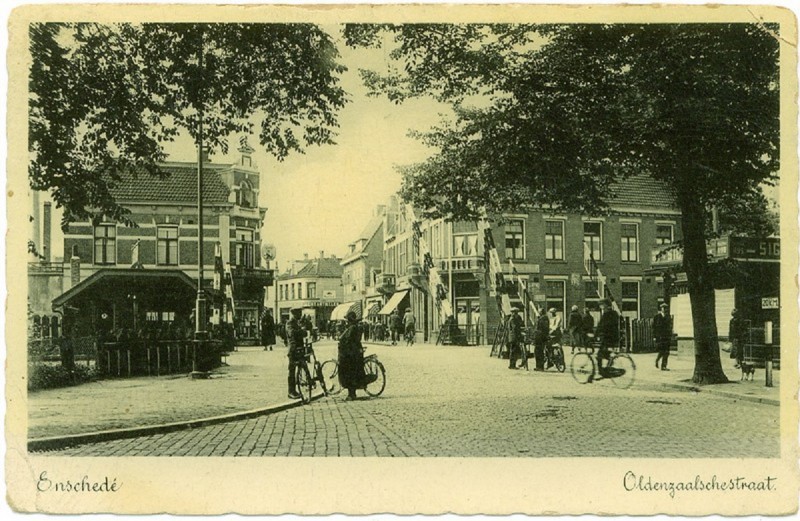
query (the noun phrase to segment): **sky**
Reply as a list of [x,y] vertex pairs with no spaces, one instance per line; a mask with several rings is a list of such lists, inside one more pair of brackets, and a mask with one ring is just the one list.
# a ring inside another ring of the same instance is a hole
[[[425,130],[441,120],[441,115],[448,113],[447,107],[429,99],[410,100],[398,106],[383,97],[368,97],[358,73],[359,68],[380,67],[385,61],[385,49],[351,49],[344,46],[337,26],[325,27],[337,41],[342,56],[339,61],[349,68],[341,77],[341,85],[349,95],[349,101],[339,113],[340,126],[336,145],[306,147],[305,154],[294,153],[281,162],[259,148],[257,136],[249,136],[249,143],[256,151],[253,157],[261,174],[259,202],[267,211],[262,230],[262,243],[275,245],[278,265],[282,270],[292,260],[301,259],[306,252],[312,259],[321,251],[341,257],[367,224],[377,205],[383,204],[400,189],[401,177],[395,167],[424,160],[432,151],[407,134],[411,130]],[[170,161],[196,161],[196,148],[186,136],[164,146]],[[53,219],[53,256],[63,256],[63,243],[58,226],[61,214],[55,211]],[[215,163],[232,163],[237,159],[238,135],[230,138],[231,153],[225,156],[218,153],[210,158]]]

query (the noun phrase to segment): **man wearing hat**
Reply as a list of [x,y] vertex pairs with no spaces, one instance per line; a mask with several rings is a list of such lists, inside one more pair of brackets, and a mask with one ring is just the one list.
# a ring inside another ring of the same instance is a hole
[[608,360],[609,356],[609,349],[618,347],[619,343],[619,315],[612,307],[610,299],[605,299],[600,302],[602,313],[597,325],[596,334],[600,341],[597,355],[598,371],[601,376],[605,376],[605,369],[603,366],[603,359]]
[[658,369],[660,361],[660,367],[662,371],[668,371],[667,365],[670,352],[670,346],[672,334],[672,330],[670,317],[667,313],[668,306],[665,302],[659,305],[659,313],[656,314],[653,320],[653,334],[655,346],[658,354],[655,361],[655,365]]
[[291,309],[291,316],[286,325],[286,336],[288,347],[288,357],[289,361],[288,372],[288,397],[291,399],[297,399],[301,397],[297,390],[295,374],[298,366],[302,361],[305,354],[305,339],[306,333],[301,324],[302,307],[295,307]]
[[[516,364],[516,358],[523,358],[524,354],[521,351],[523,321],[519,313],[519,309],[516,307],[511,307],[512,314],[509,320],[508,326],[509,332],[509,343],[509,369],[517,369]],[[527,364],[527,361],[523,359],[523,365]]]

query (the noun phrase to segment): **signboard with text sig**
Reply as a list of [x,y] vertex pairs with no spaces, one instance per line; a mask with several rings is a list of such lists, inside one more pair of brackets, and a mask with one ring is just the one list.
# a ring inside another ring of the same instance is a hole
[[737,237],[730,237],[729,248],[729,254],[731,258],[773,262],[778,262],[780,259],[780,238],[759,238]]

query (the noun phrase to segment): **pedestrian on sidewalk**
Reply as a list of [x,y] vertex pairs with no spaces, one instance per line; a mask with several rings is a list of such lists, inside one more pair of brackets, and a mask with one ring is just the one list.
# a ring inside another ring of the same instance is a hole
[[297,399],[301,397],[297,389],[296,380],[296,371],[305,356],[305,340],[306,332],[302,326],[301,321],[302,311],[302,307],[295,307],[291,309],[291,317],[286,324],[286,337],[289,349],[287,354],[289,362],[288,367],[288,397],[291,399]]
[[522,359],[521,347],[522,337],[523,321],[519,313],[519,309],[515,307],[511,308],[512,314],[509,318],[508,326],[509,344],[509,369],[517,369],[516,362],[517,358]]
[[659,306],[659,312],[654,316],[653,323],[653,333],[655,346],[658,354],[654,363],[657,369],[660,361],[660,369],[663,371],[668,371],[667,365],[670,352],[670,347],[672,336],[671,318],[667,312],[668,306],[665,302]]
[[348,393],[346,400],[356,400],[356,389],[364,387],[366,378],[364,370],[364,364],[361,326],[354,312],[350,311],[345,315],[346,323],[345,329],[339,338],[338,347],[339,380],[341,387],[347,389]]
[[729,339],[731,343],[731,358],[736,358],[736,368],[741,367],[744,351],[744,342],[746,335],[746,324],[737,309],[733,309],[731,313],[731,319],[729,323]]
[[265,351],[272,351],[273,347],[276,343],[275,324],[271,309],[267,308],[262,316],[261,325],[261,333],[262,343]]

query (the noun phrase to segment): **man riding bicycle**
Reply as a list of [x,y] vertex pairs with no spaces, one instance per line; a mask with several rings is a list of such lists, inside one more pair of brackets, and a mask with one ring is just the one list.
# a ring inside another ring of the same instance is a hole
[[610,348],[616,348],[619,344],[619,315],[612,307],[610,299],[603,299],[600,303],[602,314],[596,328],[596,336],[599,340],[599,348],[596,355],[598,372],[601,376],[607,376],[606,369],[603,364],[603,360],[609,360],[610,356]]

